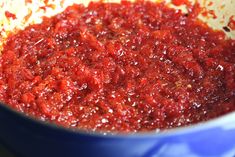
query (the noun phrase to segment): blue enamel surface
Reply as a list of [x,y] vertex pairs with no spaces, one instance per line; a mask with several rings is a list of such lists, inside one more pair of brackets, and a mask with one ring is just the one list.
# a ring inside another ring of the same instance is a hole
[[110,135],[106,136],[98,134],[92,134],[79,132],[75,132],[43,124],[31,119],[27,118],[0,105],[0,140],[4,141],[12,150],[24,157],[44,157],[45,155],[49,157],[128,157],[208,157],[233,157],[235,154],[235,114],[223,117],[216,121],[211,123],[208,122],[203,125],[197,125],[191,128],[192,129],[185,128],[178,130],[173,130],[169,132],[157,134],[152,133],[146,134],[137,134],[124,136],[120,135]]

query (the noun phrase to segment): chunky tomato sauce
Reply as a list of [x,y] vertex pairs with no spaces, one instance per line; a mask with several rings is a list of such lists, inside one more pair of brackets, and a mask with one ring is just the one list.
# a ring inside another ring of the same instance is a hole
[[198,7],[191,7],[187,15],[178,10],[171,9],[162,4],[141,1],[133,3],[124,2],[120,4],[110,3],[105,4],[100,2],[90,3],[88,7],[81,5],[74,5],[68,8],[62,13],[50,18],[45,18],[41,24],[33,25],[9,37],[0,58],[0,100],[11,107],[26,114],[67,127],[74,127],[91,130],[130,132],[156,130],[188,125],[213,118],[235,110],[235,40],[225,40],[224,32],[214,31],[196,19]]

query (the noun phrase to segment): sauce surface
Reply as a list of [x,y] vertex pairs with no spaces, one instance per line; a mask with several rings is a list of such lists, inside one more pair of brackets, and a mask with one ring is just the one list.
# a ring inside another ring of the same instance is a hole
[[96,2],[90,3],[88,7],[81,5],[74,5],[68,8],[62,13],[50,18],[45,18],[41,24],[33,25],[9,37],[0,58],[0,100],[11,107],[28,115],[67,127],[75,127],[88,130],[132,132],[156,130],[188,125],[220,116],[224,114],[235,110],[235,40],[225,40],[224,32],[214,31],[196,19],[198,7],[192,7],[187,15],[178,10],[171,9],[162,4],[141,1],[133,3],[123,1],[121,4]]

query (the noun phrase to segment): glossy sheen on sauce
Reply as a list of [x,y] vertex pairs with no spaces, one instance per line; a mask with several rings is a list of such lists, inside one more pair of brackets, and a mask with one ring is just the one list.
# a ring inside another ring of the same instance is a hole
[[134,3],[124,2],[120,4],[99,2],[89,4],[88,8],[81,5],[75,5],[68,8],[62,13],[52,18],[45,18],[42,24],[33,25],[9,37],[0,58],[0,100],[15,109],[34,117],[68,127],[74,127],[91,130],[130,132],[156,130],[188,125],[213,118],[235,110],[235,40],[226,40],[223,32],[215,32],[195,18],[198,12],[198,6],[191,7],[188,14],[184,14],[177,10],[170,9],[163,4],[157,4],[149,2],[138,2]]

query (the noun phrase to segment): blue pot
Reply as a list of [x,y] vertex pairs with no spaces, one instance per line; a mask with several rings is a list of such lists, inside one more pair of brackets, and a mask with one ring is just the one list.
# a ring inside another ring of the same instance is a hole
[[170,130],[157,133],[150,132],[150,133],[122,135],[104,135],[97,133],[87,133],[77,130],[71,130],[36,120],[25,116],[21,113],[14,111],[0,103],[0,140],[22,157],[199,157],[231,157],[235,156],[235,112],[210,121],[190,126]]

